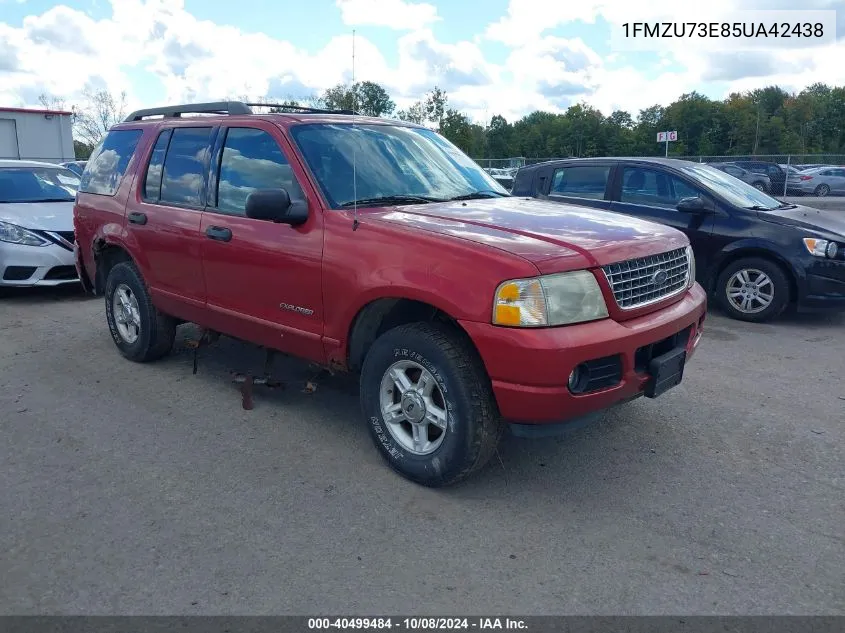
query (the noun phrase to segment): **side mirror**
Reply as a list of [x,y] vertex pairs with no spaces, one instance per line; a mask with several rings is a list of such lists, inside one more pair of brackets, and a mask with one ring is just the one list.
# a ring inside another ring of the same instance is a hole
[[676,207],[677,211],[688,213],[711,213],[715,211],[715,205],[708,199],[697,196],[684,198],[679,201]]
[[252,192],[247,198],[245,207],[246,217],[253,219],[264,220],[295,225],[304,223],[308,217],[308,210],[305,201],[293,204],[288,193],[283,187],[278,189],[263,189]]

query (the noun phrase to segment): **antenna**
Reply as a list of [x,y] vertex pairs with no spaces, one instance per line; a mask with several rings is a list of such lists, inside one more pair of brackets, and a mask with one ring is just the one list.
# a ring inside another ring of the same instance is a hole
[[[356,168],[357,158],[357,143],[353,134],[353,158],[352,162],[353,174],[353,231],[357,230],[359,225],[357,203],[357,172]],[[352,126],[354,131],[355,125],[355,120],[357,109],[357,92],[355,82],[355,31],[353,28],[352,35],[352,87],[353,105]]]
[[[352,140],[352,196],[353,200],[352,209],[352,230],[357,232],[359,223],[358,220],[358,173],[356,168],[357,164],[357,148],[358,144],[355,140],[354,134]],[[358,92],[355,88],[355,29],[352,29],[352,125],[352,129],[355,130],[355,114],[358,110]]]

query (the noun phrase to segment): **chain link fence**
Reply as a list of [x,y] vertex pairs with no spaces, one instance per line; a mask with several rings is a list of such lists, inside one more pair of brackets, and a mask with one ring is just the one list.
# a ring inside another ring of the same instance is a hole
[[[669,156],[669,158],[708,163],[718,162],[751,161],[767,162],[782,165],[794,165],[798,166],[811,165],[826,165],[845,166],[845,154],[772,154],[764,155],[751,155],[694,156]],[[512,169],[543,162],[575,157],[558,156],[556,157],[520,157],[498,158],[478,158],[474,159],[483,169]]]
[[807,165],[830,165],[841,166],[845,165],[845,154],[779,154],[761,155],[701,156],[670,156],[670,158],[676,158],[689,161],[709,163],[720,162],[749,161],[767,162],[782,165],[802,166]]

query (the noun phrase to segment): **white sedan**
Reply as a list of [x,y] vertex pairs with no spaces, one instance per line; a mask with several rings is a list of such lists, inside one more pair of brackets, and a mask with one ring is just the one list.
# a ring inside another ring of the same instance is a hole
[[50,286],[79,282],[74,260],[73,208],[76,192],[80,183],[79,177],[68,169],[49,163],[19,160],[0,160],[0,286]]

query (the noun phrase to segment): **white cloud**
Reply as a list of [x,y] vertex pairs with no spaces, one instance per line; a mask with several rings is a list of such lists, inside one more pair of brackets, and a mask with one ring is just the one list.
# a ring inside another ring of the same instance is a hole
[[[663,52],[656,63],[644,68],[626,60],[627,53],[616,51],[602,58],[583,39],[557,37],[545,31],[570,20],[641,21],[677,14],[678,0],[654,0],[649,4],[618,0],[511,0],[507,14],[489,26],[480,38],[468,27],[465,40],[448,43],[438,40],[430,26],[439,19],[434,5],[400,0],[337,0],[338,11],[347,24],[378,24],[410,32],[396,34],[396,59],[389,62],[372,40],[358,32],[355,43],[356,80],[372,80],[385,86],[400,107],[406,107],[436,85],[448,91],[450,103],[481,122],[501,113],[511,121],[535,109],[558,111],[582,100],[608,114],[615,109],[637,110],[657,103],[668,104],[683,93],[715,86],[726,91],[752,89],[775,83],[796,90],[818,81],[839,85],[845,84],[845,41],[834,49],[772,50],[733,65],[730,55],[717,55],[686,47]],[[112,16],[97,21],[81,11],[58,5],[41,14],[28,16],[18,28],[0,22],[0,104],[34,106],[41,91],[64,97],[69,105],[77,101],[85,85],[127,91],[130,108],[180,102],[242,96],[305,97],[351,79],[352,34],[338,34],[316,52],[302,50],[290,42],[199,19],[184,9],[183,0],[111,0]],[[129,69],[155,74],[165,88],[163,99],[135,92],[126,75]],[[731,7],[754,8],[763,3],[782,8],[784,0],[710,0],[712,11],[728,11]],[[482,48],[490,38],[505,42],[510,49],[500,64],[486,59]],[[807,8],[824,8],[842,0],[804,0]]]
[[403,0],[336,0],[336,4],[340,9],[343,22],[349,26],[364,25],[382,26],[400,30],[412,30],[424,27],[439,20],[436,7],[427,3],[416,3]]

